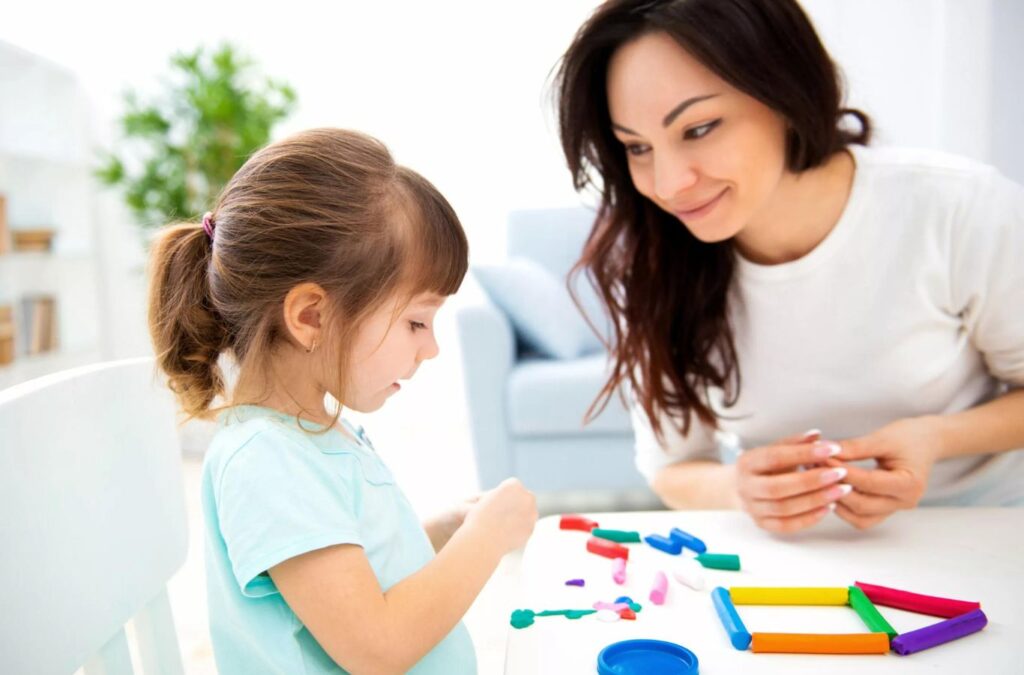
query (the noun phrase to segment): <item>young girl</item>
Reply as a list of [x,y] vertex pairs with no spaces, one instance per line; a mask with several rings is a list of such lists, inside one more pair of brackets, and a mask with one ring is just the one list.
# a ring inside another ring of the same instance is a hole
[[[237,172],[203,223],[170,227],[154,246],[149,322],[160,365],[188,416],[205,417],[220,411],[219,427],[208,451],[202,475],[211,634],[218,668],[223,675],[270,673],[475,673],[476,665],[471,639],[460,620],[504,554],[525,544],[536,519],[535,499],[516,481],[511,479],[461,510],[423,527],[364,433],[339,418],[342,407],[366,413],[378,409],[422,363],[438,354],[432,327],[436,311],[460,285],[467,267],[467,242],[448,202],[420,175],[394,163],[386,148],[374,139],[349,131],[322,129],[305,132],[260,150]],[[222,353],[235,359],[238,381],[229,395],[217,362]],[[333,414],[324,408],[326,393],[341,404]],[[230,405],[212,408],[222,396]]]
[[[842,86],[833,63],[797,0],[608,0],[583,25],[563,59],[558,82],[561,137],[575,184],[600,186],[601,213],[579,264],[596,282],[619,332],[605,396],[624,383],[633,389],[638,466],[664,501],[675,508],[743,508],[765,530],[792,531],[811,526],[832,512],[860,529],[875,525],[896,511],[922,505],[1024,505],[1024,359],[1024,190],[990,168],[962,158],[900,148],[869,148],[870,120],[859,111],[842,108]],[[747,449],[734,464],[721,450],[730,437]]]

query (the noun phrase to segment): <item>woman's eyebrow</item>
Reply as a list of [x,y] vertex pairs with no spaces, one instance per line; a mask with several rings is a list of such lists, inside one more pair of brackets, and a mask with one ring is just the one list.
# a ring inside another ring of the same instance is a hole
[[[692,97],[683,101],[676,106],[663,118],[662,125],[666,128],[681,114],[688,108],[693,105],[700,102],[719,96],[717,93],[700,96]],[[638,136],[642,135],[637,132],[612,121],[612,128],[623,133]]]

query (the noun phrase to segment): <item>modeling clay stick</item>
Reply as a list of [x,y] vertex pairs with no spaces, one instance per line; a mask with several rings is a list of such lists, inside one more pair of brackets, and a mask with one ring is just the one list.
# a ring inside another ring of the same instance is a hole
[[561,517],[559,527],[563,530],[577,530],[589,532],[600,525],[594,521],[577,514],[566,514]]
[[715,609],[732,645],[738,650],[746,650],[751,643],[751,636],[745,627],[730,599],[729,593],[725,588],[717,587],[712,591],[711,595]]
[[732,602],[737,605],[847,605],[849,592],[847,588],[815,587],[729,587]]
[[859,582],[854,582],[874,604],[908,610],[913,612],[948,618],[954,617],[981,608],[980,603],[957,600],[925,595]]
[[756,653],[803,653],[834,654],[886,654],[889,650],[889,636],[883,633],[843,634],[803,634],[781,633],[762,633],[754,632],[751,641],[751,650]]
[[965,636],[982,630],[987,624],[987,618],[982,610],[978,609],[962,615],[948,619],[939,623],[916,630],[900,634],[892,640],[892,648],[898,655],[909,655]]
[[673,568],[673,576],[679,582],[695,590],[704,590],[706,583],[702,570],[704,569],[694,560],[684,559],[678,562]]
[[664,572],[658,571],[655,576],[653,585],[649,595],[651,601],[657,605],[663,605],[665,601],[668,589],[668,581]]
[[629,554],[629,550],[625,547],[617,543],[595,537],[591,537],[586,544],[586,549],[591,552],[609,558],[621,558],[628,559]]
[[683,549],[682,544],[675,540],[660,535],[652,534],[643,538],[646,543],[654,548],[673,555],[679,555]]
[[709,568],[735,571],[740,569],[740,559],[738,555],[730,554],[711,554],[706,553],[698,555],[695,559],[703,566]]
[[698,538],[678,528],[672,528],[670,535],[671,539],[679,543],[684,547],[693,551],[698,554],[705,553],[707,548],[704,542]]
[[849,589],[849,604],[855,610],[862,620],[870,632],[883,632],[889,635],[890,639],[896,637],[897,633],[895,630],[879,612],[874,605],[861,589],[853,585]]
[[627,531],[608,529],[596,528],[590,531],[593,536],[598,537],[612,541],[622,543],[641,543],[641,538],[639,532],[633,531]]
[[570,579],[565,582],[565,585],[570,586],[574,586],[581,587],[585,586],[585,580],[581,578],[573,578],[575,579]]
[[621,585],[625,583],[626,579],[626,558],[615,558],[613,561],[613,572],[612,576],[615,583]]

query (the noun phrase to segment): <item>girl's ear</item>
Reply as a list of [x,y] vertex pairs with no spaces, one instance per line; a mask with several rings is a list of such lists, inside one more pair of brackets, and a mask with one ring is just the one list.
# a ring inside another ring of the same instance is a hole
[[322,287],[314,283],[304,283],[296,286],[289,291],[285,298],[283,305],[283,319],[289,337],[301,348],[307,351],[312,351],[320,341],[321,329],[321,318],[325,308],[326,293]]

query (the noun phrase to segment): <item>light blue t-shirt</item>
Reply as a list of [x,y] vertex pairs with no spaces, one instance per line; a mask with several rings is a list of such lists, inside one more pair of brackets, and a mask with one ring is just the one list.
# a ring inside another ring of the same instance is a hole
[[[419,570],[433,558],[434,550],[413,509],[361,429],[344,426],[360,442],[356,443],[336,429],[318,435],[301,430],[295,417],[260,406],[237,406],[224,412],[203,464],[202,497],[206,531],[206,567],[211,636],[218,670],[222,675],[302,674],[345,673],[320,646],[283,599],[266,570],[297,555],[337,544],[361,545],[384,591]],[[459,675],[476,673],[476,659],[469,633],[461,622],[408,672],[417,675]],[[303,422],[307,429],[323,428]]]

